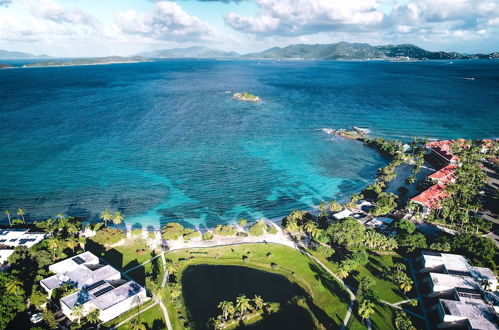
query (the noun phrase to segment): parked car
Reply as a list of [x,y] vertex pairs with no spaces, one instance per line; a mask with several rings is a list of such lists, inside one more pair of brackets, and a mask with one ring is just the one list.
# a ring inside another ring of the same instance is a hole
[[36,324],[42,321],[43,321],[43,317],[42,313],[37,313],[30,316],[30,321],[34,324]]

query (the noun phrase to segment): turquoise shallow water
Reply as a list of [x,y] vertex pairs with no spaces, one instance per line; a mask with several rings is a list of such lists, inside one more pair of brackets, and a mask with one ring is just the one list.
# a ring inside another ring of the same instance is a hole
[[[0,70],[0,209],[24,207],[31,219],[53,216],[58,212],[95,219],[99,211],[106,207],[121,209],[129,224],[156,225],[175,220],[202,227],[232,221],[238,218],[282,217],[294,209],[304,209],[333,198],[341,200],[373,181],[376,169],[387,162],[375,152],[357,142],[330,137],[321,131],[323,127],[349,127],[353,125],[368,127],[375,135],[406,139],[416,136],[435,138],[471,138],[496,137],[499,129],[499,61],[416,62],[412,63],[368,62],[273,62],[194,60],[170,60],[150,63],[77,67]],[[260,96],[263,101],[257,104],[240,102],[232,99],[231,92],[248,91]]]

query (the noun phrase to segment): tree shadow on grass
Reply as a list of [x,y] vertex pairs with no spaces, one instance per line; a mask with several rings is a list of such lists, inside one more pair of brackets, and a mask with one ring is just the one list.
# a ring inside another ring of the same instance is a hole
[[[144,266],[140,266],[133,270],[126,273],[131,278],[138,283],[143,286],[145,285],[145,279],[146,275]],[[124,267],[125,270],[130,269],[134,267],[139,266],[139,263],[135,260],[133,260]]]
[[[311,269],[316,275],[317,273],[316,278],[320,281],[322,285],[332,293],[339,298],[339,299],[343,304],[348,305],[350,301],[350,298],[347,291],[335,280],[327,273],[323,269],[312,263],[308,263]],[[308,302],[310,308],[319,321],[323,324],[328,328],[336,328],[340,326],[323,311],[314,304],[310,298]],[[337,315],[337,316],[340,321],[343,316]]]
[[155,330],[161,330],[166,328],[166,326],[165,322],[161,319],[155,319],[153,322],[152,327],[148,327],[148,329]]

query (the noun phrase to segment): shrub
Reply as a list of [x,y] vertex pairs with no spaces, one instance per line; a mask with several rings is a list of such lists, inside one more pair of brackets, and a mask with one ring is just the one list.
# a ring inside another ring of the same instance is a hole
[[328,246],[322,245],[317,245],[313,247],[313,250],[317,252],[320,255],[326,258],[328,258],[332,256],[335,252],[336,251],[332,248]]
[[249,228],[248,233],[253,236],[261,236],[268,230],[268,226],[266,224],[264,220],[260,220],[256,222]]
[[239,232],[235,235],[238,237],[248,237],[248,233],[244,232]]
[[407,219],[399,219],[394,225],[394,227],[400,230],[407,232],[408,234],[412,234],[416,229],[416,225],[414,223]]
[[213,229],[213,233],[216,235],[225,236],[232,236],[236,235],[237,231],[235,227],[231,225],[218,225]]
[[271,263],[271,268],[273,269],[277,269],[280,267],[275,263]]
[[243,227],[247,224],[247,220],[243,218],[242,218],[238,220],[238,224],[242,227]]
[[432,243],[429,248],[432,250],[440,251],[444,252],[448,252],[451,250],[451,246],[450,243],[446,242],[434,242],[436,243]]
[[114,244],[125,238],[126,236],[124,232],[118,229],[114,228],[106,228],[108,227],[104,228],[95,233],[97,234],[90,239],[93,241],[101,245],[112,244]]
[[133,235],[142,235],[142,229],[133,229],[131,233]]
[[202,237],[204,241],[205,240],[212,240],[213,238],[213,234],[210,232],[208,231],[204,233]]
[[195,238],[201,236],[200,232],[192,229],[184,229],[183,236],[184,240],[189,240],[193,238]]
[[170,222],[165,225],[162,229],[162,238],[166,240],[176,240],[182,236],[184,232],[184,228],[181,224],[174,222]]
[[269,227],[268,225],[268,230],[267,230],[269,234],[277,234],[277,232],[278,232],[276,227],[274,225],[270,225]]

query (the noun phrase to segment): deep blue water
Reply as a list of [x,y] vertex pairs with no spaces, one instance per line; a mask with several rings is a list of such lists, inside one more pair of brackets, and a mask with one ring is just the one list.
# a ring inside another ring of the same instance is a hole
[[[356,142],[327,136],[319,128],[361,126],[371,128],[372,134],[392,138],[410,139],[414,136],[437,138],[474,138],[497,137],[499,130],[499,61],[432,61],[411,63],[291,61],[276,62],[195,60],[170,60],[150,63],[71,67],[0,70],[0,209],[24,207],[31,219],[53,216],[58,212],[93,218],[105,207],[119,208],[124,212],[128,223],[140,222],[145,225],[156,225],[171,220],[181,220],[200,226],[232,221],[238,218],[281,217],[293,209],[304,209],[333,198],[340,200],[373,181],[376,169],[387,162],[376,152]],[[262,103],[252,104],[232,100],[231,92],[247,91],[262,97]]]

